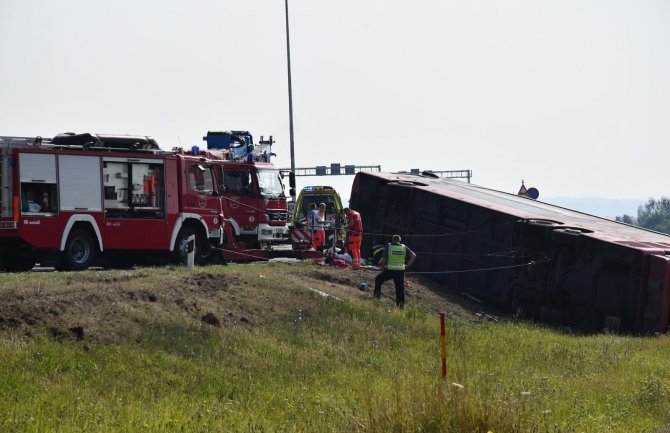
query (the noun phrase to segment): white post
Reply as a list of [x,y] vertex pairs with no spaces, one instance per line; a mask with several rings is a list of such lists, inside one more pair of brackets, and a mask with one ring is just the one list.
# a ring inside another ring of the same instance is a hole
[[187,261],[187,267],[189,270],[193,270],[194,266],[195,252],[196,247],[195,244],[195,237],[196,236],[192,235],[187,239],[186,247]]

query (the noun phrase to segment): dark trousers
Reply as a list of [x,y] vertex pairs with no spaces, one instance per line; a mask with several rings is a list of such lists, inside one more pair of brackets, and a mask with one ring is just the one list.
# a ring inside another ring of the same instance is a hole
[[397,306],[403,308],[405,300],[404,279],[404,271],[385,270],[376,276],[375,280],[374,297],[381,298],[381,287],[384,282],[393,279],[395,285],[396,301]]

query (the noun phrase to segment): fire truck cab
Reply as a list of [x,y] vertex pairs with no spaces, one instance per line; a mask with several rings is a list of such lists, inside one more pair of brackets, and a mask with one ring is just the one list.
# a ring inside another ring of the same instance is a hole
[[237,241],[247,248],[266,248],[273,244],[288,243],[289,236],[287,202],[281,175],[278,170],[271,162],[272,137],[268,140],[261,139],[257,146],[253,142],[253,138],[248,131],[233,131],[217,132],[209,131],[203,139],[207,142],[207,150],[201,152],[197,149],[191,149],[205,156],[213,162],[221,188],[225,213],[229,219]]
[[195,239],[196,262],[201,264],[222,254],[213,254],[216,248],[223,245],[231,233],[224,217],[223,206],[213,163],[205,158],[161,150],[153,138],[142,136],[65,133],[50,139],[38,137],[0,137],[0,268],[9,271],[28,270],[36,264],[70,270],[82,270],[100,262],[114,266],[126,266],[136,263],[154,263],[169,260],[185,261],[187,242],[192,235]]

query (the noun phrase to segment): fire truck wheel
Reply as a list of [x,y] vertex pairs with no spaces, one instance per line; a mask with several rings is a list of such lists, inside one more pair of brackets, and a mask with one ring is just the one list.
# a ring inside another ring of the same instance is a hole
[[178,263],[186,265],[187,261],[187,249],[188,237],[195,235],[195,247],[194,251],[195,255],[194,260],[196,265],[202,265],[206,263],[208,258],[208,252],[204,251],[203,244],[203,240],[191,227],[182,227],[178,235],[175,243],[174,254],[175,259]]
[[83,270],[92,265],[96,257],[97,250],[92,237],[86,230],[76,229],[71,231],[66,242],[65,249],[62,254],[62,268],[69,270]]

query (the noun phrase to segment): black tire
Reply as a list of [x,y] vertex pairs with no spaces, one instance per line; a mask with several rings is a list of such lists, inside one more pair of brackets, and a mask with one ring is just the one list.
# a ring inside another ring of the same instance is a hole
[[93,238],[88,231],[80,229],[73,229],[70,233],[66,242],[65,249],[62,253],[61,262],[62,269],[78,271],[88,269],[94,262],[97,255],[97,247]]
[[194,261],[196,265],[203,265],[207,263],[210,251],[205,251],[205,240],[190,227],[182,227],[179,232],[174,246],[173,255],[176,262],[183,265],[187,265],[187,255],[186,250],[189,237],[195,235],[195,254]]

